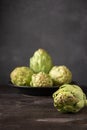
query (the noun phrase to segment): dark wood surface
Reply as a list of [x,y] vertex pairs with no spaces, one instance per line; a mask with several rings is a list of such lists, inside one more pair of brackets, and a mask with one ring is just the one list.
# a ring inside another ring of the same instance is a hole
[[[38,96],[30,95],[19,92],[19,90],[12,88],[8,85],[1,85],[0,88],[0,130],[65,130],[63,129],[70,130],[86,130],[87,128],[87,107],[85,107],[79,112],[75,114],[65,114],[59,113],[53,105],[53,101],[52,96]],[[86,88],[85,90],[87,90]]]

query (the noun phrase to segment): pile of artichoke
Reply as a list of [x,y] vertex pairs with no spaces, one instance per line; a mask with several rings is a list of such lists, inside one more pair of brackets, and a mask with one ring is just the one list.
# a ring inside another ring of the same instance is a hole
[[57,86],[61,85],[65,83],[71,83],[72,81],[72,74],[70,70],[66,66],[62,65],[58,66],[57,64],[57,66],[53,65],[52,57],[50,55],[46,50],[42,49],[40,49],[36,50],[33,54],[31,58],[30,56],[29,63],[29,67],[23,66],[17,67],[14,69],[13,70],[10,75],[11,82],[16,85],[20,86],[24,86],[39,87],[52,87],[56,85]]

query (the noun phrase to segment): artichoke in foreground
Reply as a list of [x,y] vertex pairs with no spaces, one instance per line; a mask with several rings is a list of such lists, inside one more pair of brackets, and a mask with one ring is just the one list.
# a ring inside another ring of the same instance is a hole
[[53,85],[52,79],[50,77],[47,73],[43,72],[38,72],[40,73],[34,74],[32,75],[32,79],[30,83],[31,86],[34,87],[52,87]]
[[21,66],[22,67],[17,67],[10,73],[10,77],[11,81],[14,85],[21,86],[30,86],[31,77],[33,73],[33,72],[29,67]]
[[58,90],[55,92],[54,92],[52,96],[54,101],[54,107],[56,107],[59,112],[65,113],[69,112],[71,113],[75,113],[79,111],[85,106],[87,105],[86,95],[85,94],[81,88],[77,85],[63,84],[65,85],[60,86]]
[[48,52],[43,49],[39,49],[35,51],[33,55],[30,59],[30,63],[28,64],[30,64],[30,68],[36,73],[41,72],[41,71],[47,73],[49,72],[53,65],[51,56],[48,54]]
[[71,83],[72,79],[72,74],[70,70],[69,71],[69,67],[68,69],[65,65],[62,65],[58,66],[53,66],[49,73],[49,74],[53,81],[55,85],[61,85],[67,83]]

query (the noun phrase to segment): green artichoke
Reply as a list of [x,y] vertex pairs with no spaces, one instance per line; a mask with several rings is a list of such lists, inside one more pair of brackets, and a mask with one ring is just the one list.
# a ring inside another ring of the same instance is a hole
[[17,67],[10,73],[10,77],[11,81],[14,85],[21,86],[30,86],[31,77],[33,73],[33,72],[29,67],[21,66],[22,67]]
[[30,68],[36,73],[41,72],[41,71],[47,73],[49,72],[53,65],[51,56],[43,49],[39,49],[35,51],[33,55],[30,59],[30,63],[28,64],[30,64]]
[[60,65],[62,66],[53,66],[49,73],[49,74],[53,81],[55,85],[61,85],[67,83],[71,83],[72,79],[72,74],[70,70],[64,65]]
[[43,72],[38,72],[40,73],[34,74],[32,75],[32,79],[30,83],[31,86],[34,87],[52,87],[53,86],[53,82],[49,75],[47,73]]
[[75,113],[79,111],[85,106],[87,105],[86,95],[85,94],[81,88],[77,85],[63,84],[65,85],[60,86],[58,90],[55,92],[54,92],[52,96],[54,101],[54,107],[56,107],[59,112],[66,113],[68,112]]

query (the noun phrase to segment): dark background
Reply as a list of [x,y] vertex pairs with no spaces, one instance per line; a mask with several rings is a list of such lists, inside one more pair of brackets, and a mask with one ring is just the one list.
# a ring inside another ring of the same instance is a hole
[[86,46],[87,38],[87,1],[85,0],[1,0],[0,3],[0,83],[3,84],[8,84],[8,83],[10,79],[9,77],[10,73],[15,67],[20,66],[29,66],[29,59],[38,48],[43,48],[47,50],[49,52],[53,59],[54,64],[57,65],[65,65],[71,69],[73,76],[73,80],[78,82],[80,84],[87,85],[87,44]]

